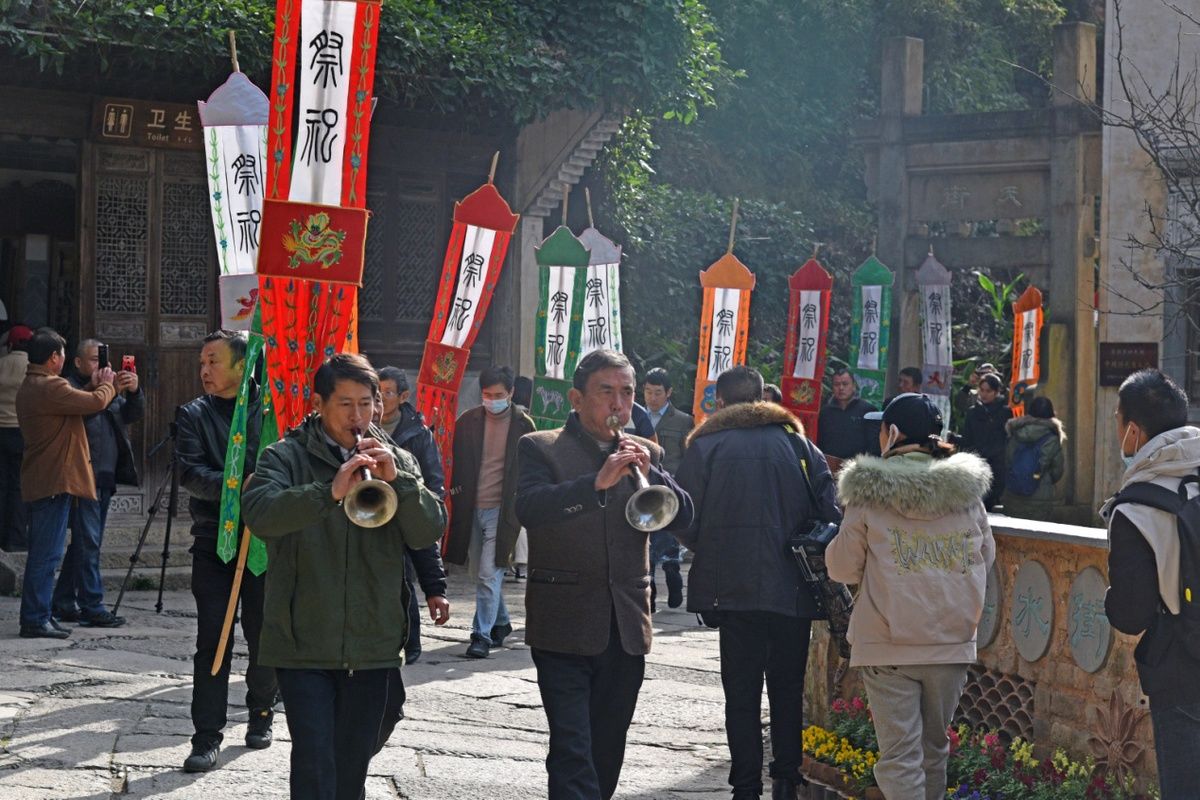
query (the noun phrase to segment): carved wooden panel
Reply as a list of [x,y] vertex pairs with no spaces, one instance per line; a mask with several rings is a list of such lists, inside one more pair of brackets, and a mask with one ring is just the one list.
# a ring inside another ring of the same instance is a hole
[[147,271],[147,253],[149,229],[149,178],[102,175],[97,179],[96,206],[95,252],[96,312],[144,313],[147,309],[148,290]]

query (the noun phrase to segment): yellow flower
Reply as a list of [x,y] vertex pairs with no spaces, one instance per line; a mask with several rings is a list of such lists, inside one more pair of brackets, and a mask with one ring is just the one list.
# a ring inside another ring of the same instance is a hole
[[241,445],[244,439],[243,435],[240,433],[235,433],[232,438],[235,445]]
[[239,482],[239,478],[235,476],[231,476],[226,482],[227,487],[230,489],[237,489]]
[[227,533],[233,533],[235,529],[235,523],[231,520],[227,520],[224,524],[224,531]]

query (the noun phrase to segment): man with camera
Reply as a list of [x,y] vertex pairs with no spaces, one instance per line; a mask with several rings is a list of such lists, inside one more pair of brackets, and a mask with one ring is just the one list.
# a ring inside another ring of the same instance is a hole
[[800,778],[803,689],[811,622],[819,610],[790,549],[791,540],[821,520],[840,521],[832,477],[823,453],[803,436],[803,425],[781,405],[762,402],[763,380],[758,371],[740,365],[722,373],[715,384],[718,410],[693,431],[676,479],[693,500],[696,512],[691,526],[679,537],[695,554],[688,581],[687,610],[702,614],[707,624],[719,625],[722,682],[726,701],[726,728],[732,763],[729,778],[735,800],[758,798],[762,791],[761,693],[764,675],[768,686],[773,760],[770,766],[773,800],[795,799]]
[[54,572],[64,551],[68,518],[74,500],[98,502],[83,418],[103,411],[115,398],[114,371],[106,367],[95,371],[87,391],[74,388],[60,373],[65,363],[65,339],[45,328],[34,335],[26,347],[29,362],[26,377],[16,395],[15,406],[25,444],[21,473],[22,498],[30,505],[29,542],[20,613],[20,637],[65,639],[70,633],[51,618],[51,606]]
[[[70,513],[71,538],[52,597],[52,615],[59,621],[74,622],[93,627],[118,627],[125,622],[105,608],[100,570],[100,553],[110,502],[118,484],[138,486],[133,449],[125,427],[142,419],[146,403],[135,371],[123,370],[116,373],[114,384],[118,392],[116,397],[104,410],[85,417],[84,422],[98,500],[79,498]],[[94,339],[85,339],[78,345],[74,362],[76,371],[68,380],[75,389],[86,391],[92,386],[93,376],[100,370],[110,368],[108,347]]]

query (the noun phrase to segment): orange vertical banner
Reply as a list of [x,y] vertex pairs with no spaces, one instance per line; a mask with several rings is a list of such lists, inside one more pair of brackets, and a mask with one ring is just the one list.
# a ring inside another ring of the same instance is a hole
[[698,423],[707,415],[716,411],[715,381],[718,375],[733,366],[745,364],[750,312],[750,298],[756,283],[754,274],[730,251],[699,274],[703,291],[703,300],[697,368],[695,383],[693,413]]

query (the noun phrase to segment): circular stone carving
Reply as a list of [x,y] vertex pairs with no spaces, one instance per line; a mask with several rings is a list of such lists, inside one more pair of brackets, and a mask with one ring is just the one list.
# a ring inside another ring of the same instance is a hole
[[1036,561],[1027,561],[1016,572],[1012,593],[1010,624],[1015,645],[1019,653],[1026,661],[1035,662],[1045,654],[1052,634],[1054,609],[1049,575],[1043,565]]
[[994,640],[999,627],[998,623],[1002,600],[1000,578],[994,561],[988,571],[982,615],[979,622],[977,636],[977,647],[981,649],[990,645]]
[[1095,566],[1087,568],[1078,574],[1071,585],[1068,603],[1068,641],[1074,660],[1079,667],[1090,673],[1096,672],[1106,662],[1112,639],[1111,631],[1104,607],[1104,601],[1107,583]]

